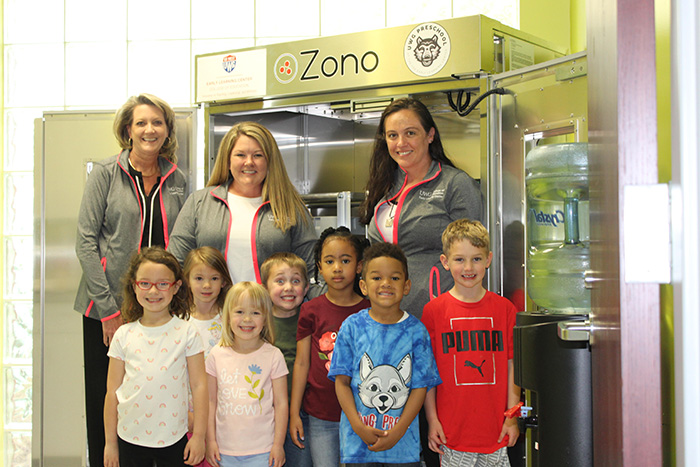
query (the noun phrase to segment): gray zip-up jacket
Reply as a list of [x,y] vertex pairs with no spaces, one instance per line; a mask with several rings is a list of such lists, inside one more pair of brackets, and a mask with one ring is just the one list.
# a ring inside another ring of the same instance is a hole
[[[479,184],[462,170],[433,161],[424,179],[397,197],[406,182],[406,173],[398,167],[395,174],[395,179],[387,199],[379,203],[374,209],[374,216],[368,227],[368,236],[372,243],[384,241],[399,244],[407,258],[411,291],[402,301],[401,307],[418,318],[422,316],[423,307],[427,302],[450,289],[454,284],[451,274],[442,267],[440,260],[442,249],[441,237],[444,230],[451,221],[466,218],[482,220],[482,200]],[[384,238],[377,224],[377,212],[380,206],[392,200],[397,200],[394,218],[393,238]]]
[[[189,251],[202,246],[210,246],[216,248],[228,258],[228,243],[230,229],[233,221],[228,204],[228,187],[233,180],[230,176],[228,181],[224,184],[213,187],[206,187],[193,193],[187,200],[178,218],[172,233],[168,249],[182,264]],[[274,252],[292,252],[304,259],[308,266],[309,277],[313,277],[315,268],[313,250],[317,237],[313,222],[309,214],[307,225],[300,219],[297,224],[284,233],[275,226],[275,221],[269,202],[265,202],[258,208],[253,219],[251,243],[256,281],[261,283],[260,266]]]
[[[88,178],[83,195],[79,212],[76,245],[76,251],[83,273],[73,308],[88,317],[103,321],[118,315],[122,300],[122,275],[126,272],[132,254],[140,248],[143,231],[143,216],[138,198],[136,182],[129,172],[129,151],[125,150],[118,154],[96,163]],[[161,172],[160,187],[160,210],[162,215],[166,245],[175,220],[187,197],[186,178],[176,165],[161,156],[159,162]]]

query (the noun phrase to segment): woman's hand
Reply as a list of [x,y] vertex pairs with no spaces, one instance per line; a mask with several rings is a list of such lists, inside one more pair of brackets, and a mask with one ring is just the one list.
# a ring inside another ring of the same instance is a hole
[[121,314],[102,322],[103,336],[103,342],[108,348],[117,329],[124,323],[122,319]]

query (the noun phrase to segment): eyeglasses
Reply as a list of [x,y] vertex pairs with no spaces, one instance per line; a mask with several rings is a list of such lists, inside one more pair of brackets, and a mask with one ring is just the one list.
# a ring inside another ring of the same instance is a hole
[[135,281],[136,286],[141,289],[147,291],[151,289],[155,285],[156,289],[160,291],[167,291],[178,281],[172,282],[162,281],[156,282],[152,282],[143,280],[141,281]]

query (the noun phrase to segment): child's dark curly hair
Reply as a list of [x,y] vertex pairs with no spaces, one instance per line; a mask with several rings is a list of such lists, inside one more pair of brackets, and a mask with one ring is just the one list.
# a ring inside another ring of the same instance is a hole
[[364,252],[363,260],[362,277],[366,279],[367,268],[370,262],[374,259],[382,257],[392,258],[400,262],[402,266],[405,275],[405,279],[409,279],[407,261],[407,259],[402,249],[396,244],[383,242],[379,242],[374,244]]
[[[350,230],[345,226],[341,226],[336,228],[330,227],[324,230],[321,234],[314,248],[314,260],[316,267],[314,274],[314,280],[318,283],[318,272],[321,267],[322,253],[323,247],[328,239],[337,238],[345,239],[355,250],[358,263],[362,262],[363,252],[369,245],[369,240],[360,236],[352,234]],[[359,296],[363,296],[359,286],[360,275],[357,274],[354,281],[353,289]]]
[[181,283],[177,292],[173,297],[169,307],[171,315],[176,316],[183,319],[187,319],[189,315],[188,294],[188,289],[183,276],[182,270],[178,261],[172,254],[159,247],[147,247],[134,254],[130,262],[129,268],[122,278],[123,286],[123,301],[121,309],[121,314],[124,322],[132,322],[140,319],[143,315],[143,307],[138,301],[134,290],[136,277],[139,267],[146,262],[151,262],[164,265],[171,270],[174,276],[174,282],[180,281]]

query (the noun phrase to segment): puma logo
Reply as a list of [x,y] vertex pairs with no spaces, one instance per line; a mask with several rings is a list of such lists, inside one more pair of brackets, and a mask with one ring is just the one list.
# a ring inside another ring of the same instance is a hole
[[478,370],[482,377],[484,377],[484,375],[481,368],[484,364],[486,360],[483,360],[481,364],[479,365],[478,366],[470,361],[466,360],[464,366],[465,366],[473,368]]

